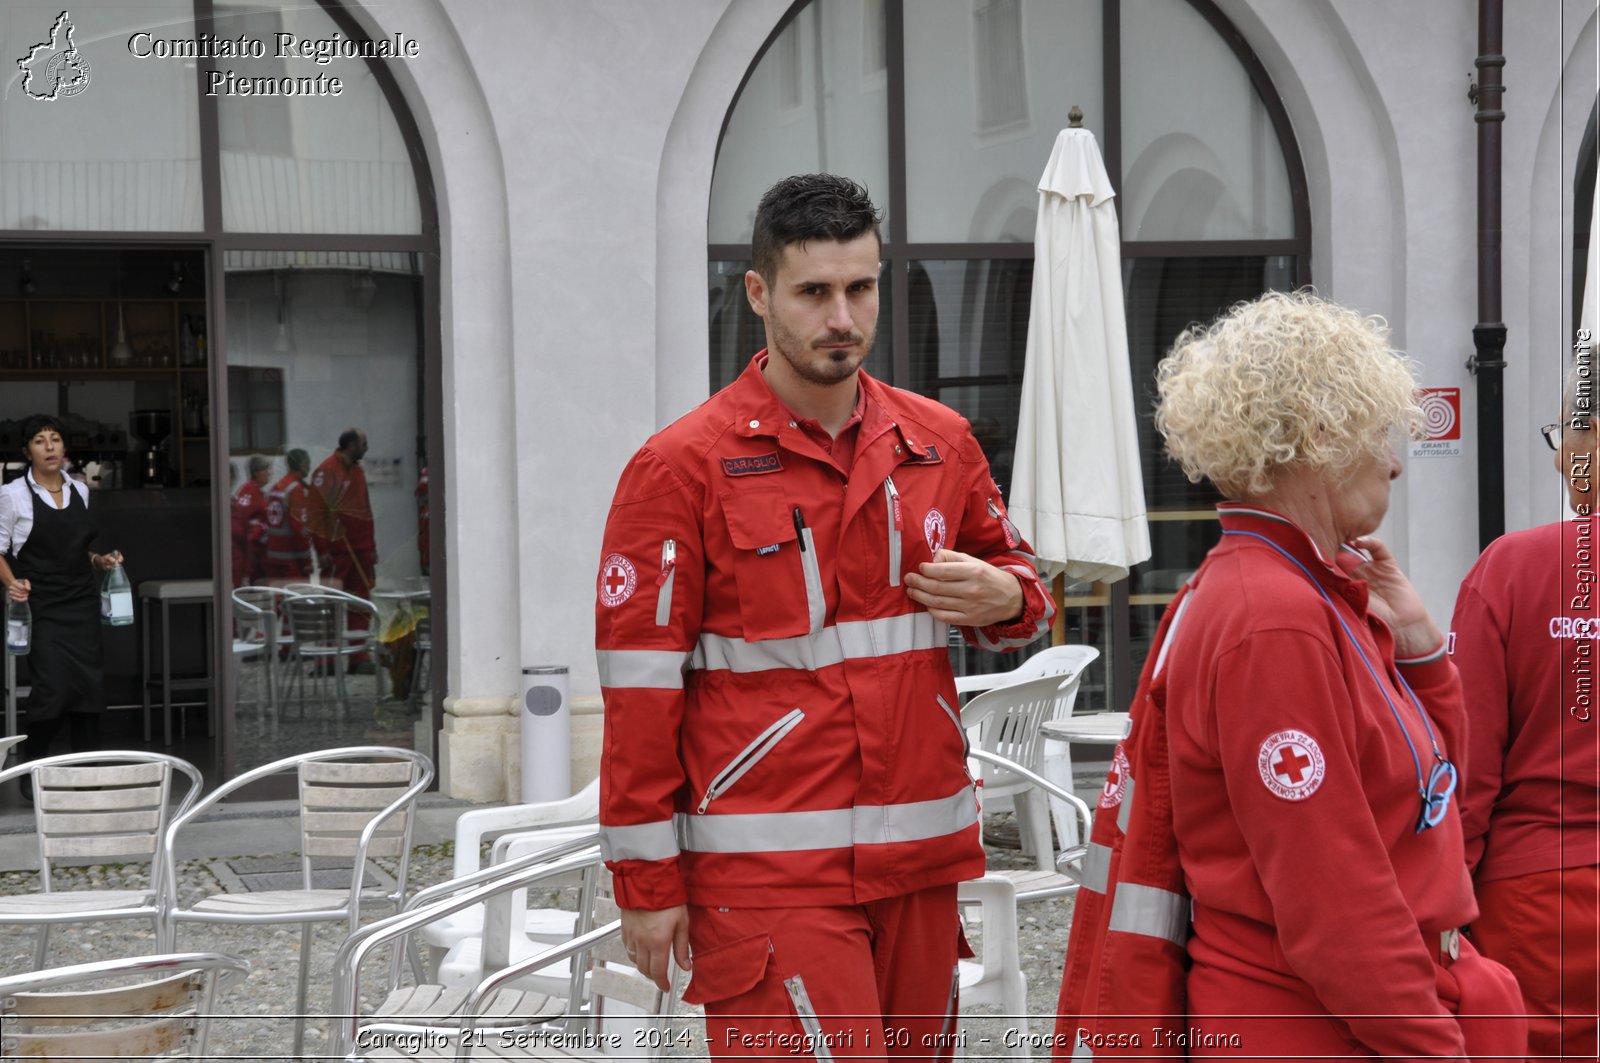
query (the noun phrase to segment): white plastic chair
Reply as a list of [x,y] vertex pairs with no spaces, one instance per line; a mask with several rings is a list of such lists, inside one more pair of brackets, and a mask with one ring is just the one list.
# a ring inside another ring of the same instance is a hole
[[[492,850],[492,863],[499,863],[594,832],[598,829],[599,783],[597,778],[577,794],[563,800],[466,811],[458,818],[455,829],[453,878],[462,879],[480,870],[481,845],[490,835],[501,834]],[[427,978],[450,986],[477,979],[481,960],[484,911],[481,905],[431,922],[419,931],[415,940],[429,948],[434,961],[428,965]],[[520,959],[573,936],[573,913],[547,908],[528,908],[525,895],[517,894],[511,903],[523,916],[521,929],[526,948],[514,949],[511,959]]]
[[[971,735],[977,735],[973,747],[996,753],[1035,772],[1041,772],[1044,743],[1040,730],[1043,721],[1069,713],[1077,685],[1077,673],[1066,677],[1052,674],[989,690],[972,699],[961,711],[960,724]],[[997,799],[1008,798],[1015,811],[1024,851],[1033,854],[1041,871],[1054,869],[1054,849],[1047,801],[1029,783],[1002,770],[980,768],[974,775],[982,781],[981,795],[985,813],[998,811]]]
[[100,961],[0,978],[0,1025],[4,1057],[86,1061],[109,1058],[205,1058],[209,1022],[219,1012],[215,1002],[220,991],[248,976],[250,965],[243,959],[221,953],[185,953]]
[[1077,675],[1101,655],[1095,647],[1081,645],[1063,645],[1048,647],[1028,658],[1015,668],[1007,672],[985,673],[955,678],[957,694],[976,693],[1048,675]]
[[[163,880],[168,891],[161,946],[172,950],[179,925],[187,923],[300,924],[302,928],[294,1053],[298,1057],[303,1046],[306,1002],[313,923],[345,922],[352,933],[359,925],[364,905],[399,905],[405,896],[416,801],[434,778],[432,764],[424,754],[392,747],[361,746],[322,750],[284,758],[231,779],[172,822],[162,842]],[[174,884],[175,848],[182,830],[206,811],[240,789],[270,776],[293,772],[298,778],[301,833],[301,886],[297,889],[212,894],[186,908],[179,905]],[[350,886],[341,890],[313,886],[313,857],[348,857],[353,863]],[[372,857],[394,858],[396,869],[392,875],[368,863]],[[369,875],[379,883],[369,886]]]
[[959,998],[961,1007],[998,1006],[1023,1036],[1020,1047],[1024,1058],[1028,1058],[1027,980],[1021,964],[1018,940],[1016,885],[1002,873],[989,873],[980,879],[964,881],[958,885],[958,902],[964,910],[978,905],[982,930],[979,956],[972,960],[958,960]]
[[[0,772],[0,782],[26,775],[32,779],[41,890],[30,894],[0,896],[0,923],[38,925],[39,931],[34,958],[35,970],[45,965],[53,925],[130,918],[149,918],[159,937],[161,930],[161,905],[171,868],[155,858],[170,817],[182,816],[196,803],[202,788],[201,773],[193,764],[170,755],[140,751],[107,751],[63,754],[19,764]],[[142,889],[59,889],[53,871],[62,861],[83,858],[120,863],[146,863],[150,872],[150,885]],[[185,777],[185,789],[176,810],[169,809],[174,774]]]

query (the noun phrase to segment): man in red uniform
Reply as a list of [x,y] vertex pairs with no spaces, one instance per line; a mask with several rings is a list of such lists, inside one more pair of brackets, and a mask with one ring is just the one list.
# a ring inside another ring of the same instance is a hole
[[1561,423],[1544,427],[1576,517],[1503,536],[1486,549],[1460,588],[1453,621],[1454,657],[1465,687],[1470,743],[1462,789],[1462,814],[1468,861],[1481,914],[1472,924],[1472,937],[1482,952],[1514,970],[1529,1014],[1531,1055],[1596,1059],[1596,1014],[1600,1007],[1600,736],[1594,680],[1600,636],[1600,554],[1596,548],[1592,390],[1580,397],[1579,382],[1592,387],[1592,375],[1570,379]]
[[289,472],[267,491],[267,522],[264,552],[264,574],[270,578],[305,580],[310,574],[311,558],[310,554],[311,538],[307,525],[308,509],[308,492],[304,481],[310,470],[310,458],[305,450],[297,448],[287,451],[286,460]]
[[955,883],[984,873],[984,857],[947,647],[948,624],[988,650],[1018,647],[1046,632],[1053,609],[965,420],[939,403],[883,385],[858,369],[871,348],[878,316],[878,214],[860,185],[824,174],[782,180],[761,199],[746,294],[765,324],[767,344],[736,382],[647,442],[624,469],[609,516],[597,582],[597,650],[606,716],[600,824],[628,949],[641,969],[665,987],[671,959],[694,972],[685,999],[705,1005],[711,1056],[782,1055],[820,1033],[833,1055],[940,1055],[937,1036],[952,1031],[959,929]]
[[[313,474],[308,499],[309,525],[317,552],[325,568],[342,583],[342,589],[368,599],[375,581],[376,552],[375,527],[364,469],[359,465],[368,449],[366,433],[352,427],[340,435],[337,450],[321,463]],[[369,625],[368,615],[352,609],[347,622],[352,630],[363,630]],[[351,671],[370,672],[373,667],[370,657],[364,654],[352,657]]]
[[270,459],[256,454],[248,460],[249,476],[233,496],[231,518],[233,577],[233,585],[237,587],[253,582],[262,576],[263,546],[267,519],[267,501],[263,488],[270,477],[271,469]]

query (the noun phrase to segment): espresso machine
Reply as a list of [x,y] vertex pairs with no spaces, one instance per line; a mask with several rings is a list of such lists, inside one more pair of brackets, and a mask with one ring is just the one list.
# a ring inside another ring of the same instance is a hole
[[141,409],[132,411],[130,415],[130,430],[143,447],[138,455],[136,470],[139,482],[146,487],[165,487],[168,483],[168,465],[164,444],[171,432],[171,412],[166,409]]

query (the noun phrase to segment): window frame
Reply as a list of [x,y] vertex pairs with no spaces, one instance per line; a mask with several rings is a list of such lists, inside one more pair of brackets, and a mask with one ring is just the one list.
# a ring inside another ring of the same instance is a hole
[[[212,568],[219,573],[230,552],[229,412],[225,259],[228,251],[394,251],[414,253],[421,265],[421,314],[422,372],[433,393],[424,404],[420,432],[426,442],[417,455],[429,469],[429,505],[435,528],[430,540],[431,574],[436,601],[447,601],[445,488],[439,212],[424,138],[392,70],[383,59],[364,59],[397,122],[417,188],[421,227],[415,234],[297,233],[228,231],[223,226],[219,98],[205,94],[208,74],[228,61],[203,56],[195,61],[202,202],[202,228],[182,231],[122,230],[98,231],[0,229],[0,244],[38,245],[42,243],[141,246],[203,251],[206,259],[209,347],[212,352],[209,384],[212,448]],[[443,700],[450,687],[448,610],[441,609],[432,616],[432,711],[435,733],[443,725]],[[212,676],[228,676],[233,666],[231,616],[224,581],[218,579],[219,606],[212,609]],[[218,752],[224,779],[235,776],[233,683],[218,682],[215,695],[219,700]],[[340,0],[314,0],[346,38],[360,43],[372,37]],[[217,33],[214,0],[192,0],[196,35]]]

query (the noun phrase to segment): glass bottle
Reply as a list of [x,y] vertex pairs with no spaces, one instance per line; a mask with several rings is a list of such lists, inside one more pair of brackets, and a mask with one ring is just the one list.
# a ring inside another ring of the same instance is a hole
[[134,620],[133,609],[133,598],[130,584],[120,561],[106,572],[102,585],[101,598],[102,624],[109,626],[123,626],[132,624]]
[[21,656],[28,654],[31,647],[31,609],[26,601],[15,601],[8,598],[6,609],[5,638],[5,649],[8,654]]

